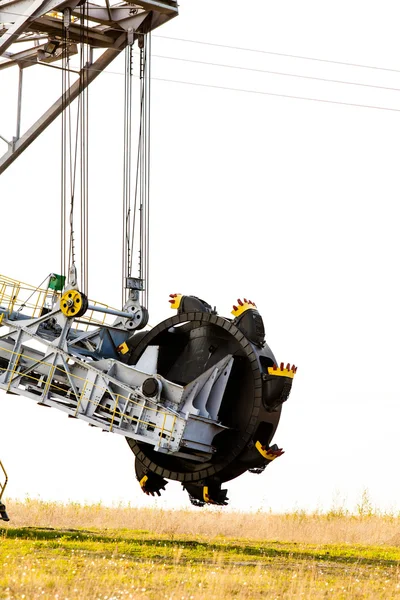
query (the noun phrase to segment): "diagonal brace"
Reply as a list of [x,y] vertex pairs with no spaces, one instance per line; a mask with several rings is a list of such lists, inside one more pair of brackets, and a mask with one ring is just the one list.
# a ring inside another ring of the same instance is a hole
[[[0,159],[0,176],[22,153],[62,112],[64,107],[68,106],[71,102],[77,98],[83,89],[87,87],[119,54],[125,47],[127,43],[127,37],[124,32],[117,40],[114,48],[107,49],[94,63],[89,66],[85,66],[80,72],[80,76],[76,82],[67,90],[63,97],[61,96],[31,127]],[[87,76],[81,77],[85,70],[87,71]]]

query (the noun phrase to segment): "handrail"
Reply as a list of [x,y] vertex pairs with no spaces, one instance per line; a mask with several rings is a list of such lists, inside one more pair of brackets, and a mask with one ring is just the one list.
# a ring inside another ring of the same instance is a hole
[[[20,312],[32,318],[37,318],[41,316],[43,311],[46,307],[46,300],[55,299],[56,302],[62,293],[49,289],[37,287],[8,277],[0,274],[0,307],[9,315],[14,311]],[[99,319],[97,312],[89,309],[86,314],[80,317],[80,322],[84,322],[86,332],[90,325],[95,326],[100,326],[111,323],[107,323],[107,314],[104,313]],[[112,310],[112,307],[100,302],[90,300],[90,305]],[[25,301],[22,296],[26,296]],[[114,318],[109,320],[114,321]],[[78,328],[79,324],[75,326]]]
[[[75,416],[79,417],[79,409],[89,380],[67,371],[61,365],[57,365],[43,361],[37,359],[24,353],[19,353],[0,346],[0,350],[16,357],[16,362],[13,369],[4,368],[0,368],[0,373],[10,373],[11,375],[8,385],[8,389],[10,389],[15,378],[29,379],[37,383],[37,376],[22,372],[17,372],[17,364],[21,358],[27,360],[31,360],[37,365],[43,365],[50,368],[45,383],[44,391],[66,392],[63,388],[52,382],[56,371],[61,372],[75,381],[78,385],[82,385],[82,387],[75,412]],[[110,421],[109,430],[113,431],[115,416],[137,424],[139,423],[147,426],[151,426],[160,431],[162,437],[167,437],[170,441],[173,435],[176,419],[176,415],[147,405],[145,410],[164,415],[164,420],[162,426],[157,425],[152,422],[131,416],[120,410],[118,406],[119,400],[125,400],[126,403],[140,407],[143,405],[129,396],[121,394],[115,394],[114,407],[109,409],[91,398],[84,398],[88,403],[109,412],[111,417]],[[172,425],[170,429],[165,427],[165,423],[168,416],[173,416]],[[91,386],[104,392],[108,390],[105,387],[91,382]]]

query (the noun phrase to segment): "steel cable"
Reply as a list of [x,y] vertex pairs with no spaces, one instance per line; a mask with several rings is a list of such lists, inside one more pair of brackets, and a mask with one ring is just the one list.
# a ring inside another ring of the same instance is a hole
[[122,259],[122,306],[126,301],[126,278],[129,274],[131,269],[131,241],[130,237],[131,203],[131,141],[132,137],[131,130],[132,102],[132,73],[131,68],[132,52],[132,48],[129,44],[125,50],[125,75],[124,98],[124,148],[123,159],[124,163],[123,174],[123,219],[122,228],[123,232]]

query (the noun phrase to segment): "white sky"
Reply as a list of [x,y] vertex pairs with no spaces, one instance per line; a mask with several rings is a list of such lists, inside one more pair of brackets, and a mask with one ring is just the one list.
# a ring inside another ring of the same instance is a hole
[[[400,113],[306,101],[153,80],[150,315],[152,324],[169,316],[168,293],[179,292],[201,296],[229,317],[232,303],[241,295],[256,301],[265,321],[267,340],[279,360],[300,365],[274,441],[287,451],[260,476],[248,474],[227,485],[232,509],[328,508],[338,499],[353,507],[366,487],[377,506],[400,509],[400,483],[397,477],[399,402],[396,374],[400,360],[399,341],[398,228]],[[400,109],[399,92],[200,65],[157,58],[161,55],[390,87],[400,89],[399,35],[400,6],[396,1],[264,1],[251,2],[182,0],[180,16],[156,32],[160,35],[389,68],[399,72],[365,69],[153,38],[153,77]],[[101,432],[23,398],[1,394],[0,456],[10,472],[9,496],[110,503],[157,504],[142,495],[134,477],[134,459],[123,439]],[[60,124],[58,120],[0,177],[1,220],[0,273],[36,284],[59,266]],[[122,191],[123,83],[123,55],[90,88],[90,297],[115,305],[119,305]],[[25,72],[24,130],[58,94],[61,88],[60,74],[37,66]],[[16,88],[12,71],[0,71],[0,135],[13,136]],[[172,481],[158,506],[189,506],[187,495]]]

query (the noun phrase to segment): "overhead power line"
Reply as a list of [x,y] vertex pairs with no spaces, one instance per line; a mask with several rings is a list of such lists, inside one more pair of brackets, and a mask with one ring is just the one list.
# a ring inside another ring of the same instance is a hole
[[361,68],[377,70],[400,73],[400,69],[396,69],[384,67],[341,61],[292,54],[242,47],[196,40],[192,40],[184,38],[177,38],[169,36],[155,35],[153,37],[189,43],[204,45],[241,51],[272,55],[282,57],[313,61],[328,63],[339,65]]
[[346,102],[315,98],[312,97],[300,96],[269,92],[256,90],[252,90],[207,84],[178,80],[168,79],[164,78],[152,77],[153,80],[201,87],[208,88],[239,92],[262,95],[293,99],[303,100],[315,102],[324,103],[370,109],[384,110],[394,112],[400,112],[400,108],[395,108],[355,103]]
[[400,88],[355,82],[342,80],[338,80],[305,75],[300,74],[283,72],[270,70],[259,69],[248,67],[226,64],[188,59],[184,58],[153,54],[153,57],[197,64],[211,66],[234,69],[266,74],[270,74],[289,77],[305,79],[331,83],[350,85],[392,91],[400,91]]

